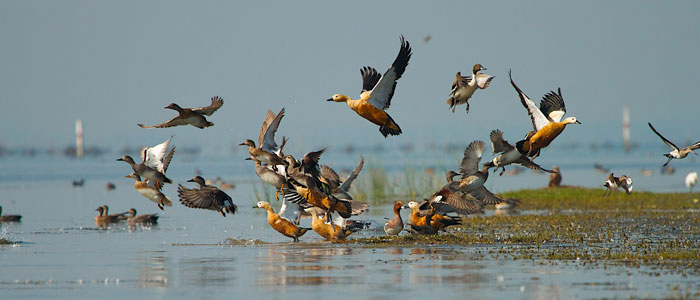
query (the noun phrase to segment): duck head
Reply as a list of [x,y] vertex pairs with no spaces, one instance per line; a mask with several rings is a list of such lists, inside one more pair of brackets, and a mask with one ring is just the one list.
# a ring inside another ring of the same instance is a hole
[[411,201],[407,203],[408,204],[402,207],[404,208],[413,209],[417,209],[419,207],[419,203],[415,201]]
[[135,209],[134,208],[130,208],[128,211],[129,214],[133,217],[137,215],[137,213]]
[[397,203],[396,201],[393,207],[393,211],[397,214],[399,214],[400,210],[403,206],[403,205],[401,201],[397,201]]
[[248,146],[252,148],[255,148],[255,142],[249,139],[247,139],[242,143],[238,145],[243,145]]
[[346,96],[341,94],[334,94],[332,97],[332,98],[327,99],[327,101],[342,102],[347,102],[349,99],[350,98]]
[[163,108],[168,109],[170,109],[175,110],[179,112],[183,110],[179,105],[175,103],[172,103],[167,106]]
[[475,74],[480,71],[487,70],[487,69],[480,64],[476,64],[473,66],[473,70],[472,74]]
[[454,171],[451,170],[446,173],[446,178],[448,182],[451,182],[455,176],[461,175],[463,175]]
[[135,163],[133,159],[133,158],[128,155],[124,155],[123,157],[117,159],[117,161],[124,161],[130,164],[134,164]]
[[204,186],[205,184],[205,180],[200,176],[196,176],[191,179],[187,181],[189,182],[193,182],[197,183],[201,186]]
[[94,211],[97,211],[99,216],[102,216],[104,211],[104,208],[101,206],[99,207]]
[[565,119],[564,120],[563,122],[567,124],[580,124],[582,123],[575,118],[577,117],[569,117]]
[[270,207],[270,206],[269,202],[264,201],[260,201],[258,202],[257,202],[256,206],[253,207],[256,208],[262,208],[266,209]]

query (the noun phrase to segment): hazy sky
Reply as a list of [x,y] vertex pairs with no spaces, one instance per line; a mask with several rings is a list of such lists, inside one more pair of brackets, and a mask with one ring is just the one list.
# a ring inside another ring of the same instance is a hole
[[[631,106],[633,139],[643,142],[656,140],[645,123],[651,120],[662,133],[679,142],[700,139],[697,117],[700,111],[697,89],[700,78],[700,2],[696,1],[477,1],[436,2],[432,1],[220,1],[0,1],[0,144],[65,147],[73,142],[75,118],[84,120],[86,143],[116,148],[126,144],[155,144],[175,133],[177,145],[206,144],[207,148],[233,145],[257,135],[266,110],[288,109],[278,134],[288,136],[297,143],[340,145],[349,143],[397,145],[412,142],[466,142],[473,139],[487,140],[490,129],[501,128],[512,142],[531,129],[531,122],[506,77],[510,67],[516,82],[537,103],[544,93],[561,86],[569,116],[576,116],[584,125],[568,127],[557,142],[620,140],[622,105]],[[404,135],[383,139],[376,126],[354,114],[345,104],[324,101],[336,92],[358,97],[361,88],[360,67],[370,65],[384,73],[398,53],[401,33],[411,42],[414,54],[396,90],[389,112],[404,131]],[[192,127],[147,130],[137,127],[136,123],[155,124],[171,118],[175,112],[162,108],[173,101],[185,107],[208,105],[210,96],[223,96],[226,105],[209,119],[217,125],[203,130]],[[482,63],[495,78],[488,90],[479,90],[472,99],[468,116],[461,105],[453,115],[445,103],[456,71],[468,73],[474,63]],[[422,41],[429,34],[432,38],[427,44]]]

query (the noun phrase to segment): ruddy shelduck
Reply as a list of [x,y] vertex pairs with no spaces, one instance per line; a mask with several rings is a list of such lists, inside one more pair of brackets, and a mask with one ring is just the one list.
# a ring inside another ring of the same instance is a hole
[[565,128],[569,124],[582,124],[574,117],[570,117],[562,119],[566,112],[564,101],[560,89],[556,93],[552,91],[546,94],[541,101],[539,109],[535,104],[514,82],[509,70],[510,82],[518,94],[522,104],[526,109],[531,118],[534,130],[532,134],[528,134],[525,140],[521,141],[516,145],[523,154],[527,154],[528,158],[534,155],[533,159],[539,154],[538,150],[547,147]]
[[397,81],[403,74],[412,54],[410,45],[401,35],[401,46],[398,55],[390,68],[381,76],[376,69],[367,66],[362,68],[361,71],[363,86],[359,99],[351,99],[350,97],[340,94],[336,94],[326,101],[345,102],[348,107],[364,118],[379,126],[380,133],[385,137],[389,135],[398,135],[402,133],[401,128],[385,110],[389,108],[396,87]]
[[293,221],[285,218],[277,214],[275,214],[269,203],[265,201],[258,201],[256,207],[258,208],[262,208],[266,210],[267,214],[267,220],[269,225],[274,229],[280,233],[288,237],[292,238],[295,242],[299,242],[299,237],[303,236],[311,228],[304,228],[296,226]]

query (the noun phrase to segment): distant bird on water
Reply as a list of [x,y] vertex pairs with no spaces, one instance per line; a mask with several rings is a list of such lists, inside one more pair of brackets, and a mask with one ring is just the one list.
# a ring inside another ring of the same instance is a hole
[[495,77],[490,75],[479,73],[480,71],[487,70],[480,64],[474,64],[471,76],[462,76],[460,71],[455,74],[456,78],[452,85],[452,89],[448,100],[446,101],[453,113],[454,113],[457,105],[466,104],[466,112],[469,113],[469,105],[468,101],[477,89],[485,89],[489,87],[491,80]]
[[344,102],[354,111],[359,115],[373,123],[380,126],[379,131],[385,138],[389,135],[400,135],[402,131],[399,126],[385,110],[389,108],[396,87],[397,81],[403,74],[412,54],[410,45],[401,35],[401,45],[399,53],[392,65],[383,75],[379,74],[376,69],[367,66],[362,68],[361,71],[363,86],[359,99],[351,99],[350,97],[340,94],[336,94],[326,101]]
[[181,185],[178,186],[178,195],[182,204],[191,208],[206,209],[220,212],[222,216],[226,217],[226,212],[232,215],[236,213],[237,207],[232,201],[231,197],[216,187],[207,185],[202,177],[197,176],[187,181],[196,183],[199,185],[199,189],[190,189]]
[[699,155],[692,150],[700,149],[700,141],[697,142],[687,147],[681,149],[674,144],[663,136],[654,128],[650,122],[648,124],[654,133],[659,136],[666,145],[670,147],[672,151],[663,155],[669,159],[662,165],[665,167],[669,164],[672,159],[681,159],[686,158],[688,154],[692,153],[696,155]]
[[164,108],[174,110],[178,112],[178,116],[158,125],[148,126],[139,123],[137,125],[143,128],[164,128],[185,125],[190,125],[202,129],[214,125],[214,123],[208,121],[204,116],[210,116],[223,105],[223,99],[217,96],[211,98],[211,103],[209,106],[194,108],[183,108],[173,102]]
[[693,191],[694,186],[696,185],[699,179],[698,177],[698,173],[696,172],[691,172],[686,176],[685,181],[686,186],[689,188],[690,193],[694,192]]
[[138,215],[137,217],[137,211],[133,208],[132,208],[128,210],[129,215],[127,218],[127,222],[129,226],[142,225],[152,225],[157,224],[157,221],[159,217],[157,214],[146,214]]
[[0,223],[5,222],[20,222],[22,217],[21,215],[7,215],[3,216],[2,213],[2,206],[0,206]]
[[73,180],[72,182],[72,186],[77,187],[82,187],[84,185],[85,181],[85,179],[84,178],[80,178],[82,179],[75,181],[77,180]]

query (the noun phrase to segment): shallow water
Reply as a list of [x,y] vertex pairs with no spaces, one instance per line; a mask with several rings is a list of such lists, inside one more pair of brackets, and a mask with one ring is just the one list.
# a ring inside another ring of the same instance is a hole
[[[110,158],[77,161],[49,158],[24,160],[3,158],[0,167],[0,199],[4,214],[23,214],[23,222],[0,224],[0,237],[20,243],[0,247],[0,287],[3,297],[72,299],[79,295],[83,297],[124,298],[142,296],[175,299],[261,296],[265,298],[306,298],[311,295],[347,298],[351,297],[378,298],[407,293],[413,298],[438,296],[443,297],[558,299],[595,298],[662,297],[684,295],[687,287],[692,295],[700,290],[698,278],[669,272],[656,273],[653,269],[619,266],[591,267],[572,261],[517,260],[498,258],[488,254],[500,246],[446,246],[370,247],[352,244],[329,244],[312,232],[307,233],[298,245],[269,228],[263,211],[254,208],[254,183],[260,188],[251,165],[237,157],[214,160],[208,158],[174,161],[169,174],[176,183],[163,188],[175,204],[162,211],[133,190],[133,180],[122,177],[130,171],[125,164],[115,162]],[[238,214],[224,218],[216,212],[185,208],[176,200],[176,185],[190,179],[195,169],[201,169],[206,177],[220,176],[237,184],[235,190],[227,191],[239,206]],[[113,214],[134,207],[141,213],[158,213],[160,217],[158,226],[130,229],[121,224],[105,230],[97,230],[94,223],[95,207],[108,203]],[[685,192],[682,180],[695,164],[676,164],[677,170],[675,175],[643,177],[637,174],[634,185],[644,190]],[[564,171],[564,183],[596,187],[606,175],[594,172],[591,158],[559,163]],[[526,172],[517,176],[494,176],[488,180],[493,190],[501,191],[546,185],[547,176]],[[378,229],[391,214],[390,205],[373,206],[361,219],[374,220],[373,229],[355,234],[366,237],[384,233]],[[406,164],[417,170],[424,167],[447,168],[447,164],[434,166],[427,162],[441,159],[426,158],[417,162],[408,155],[402,155],[384,165],[391,172],[400,172],[399,165]],[[328,161],[339,169],[354,167],[358,155],[329,154]],[[620,163],[618,169],[636,170],[657,165],[657,160],[643,158]],[[238,240],[258,239],[272,244],[254,245],[227,245],[222,243],[228,238]],[[86,178],[84,187],[71,187],[71,179]],[[109,192],[104,187],[108,181],[116,183],[117,189]],[[539,163],[552,165],[543,158]],[[542,213],[535,210],[520,213]]]

